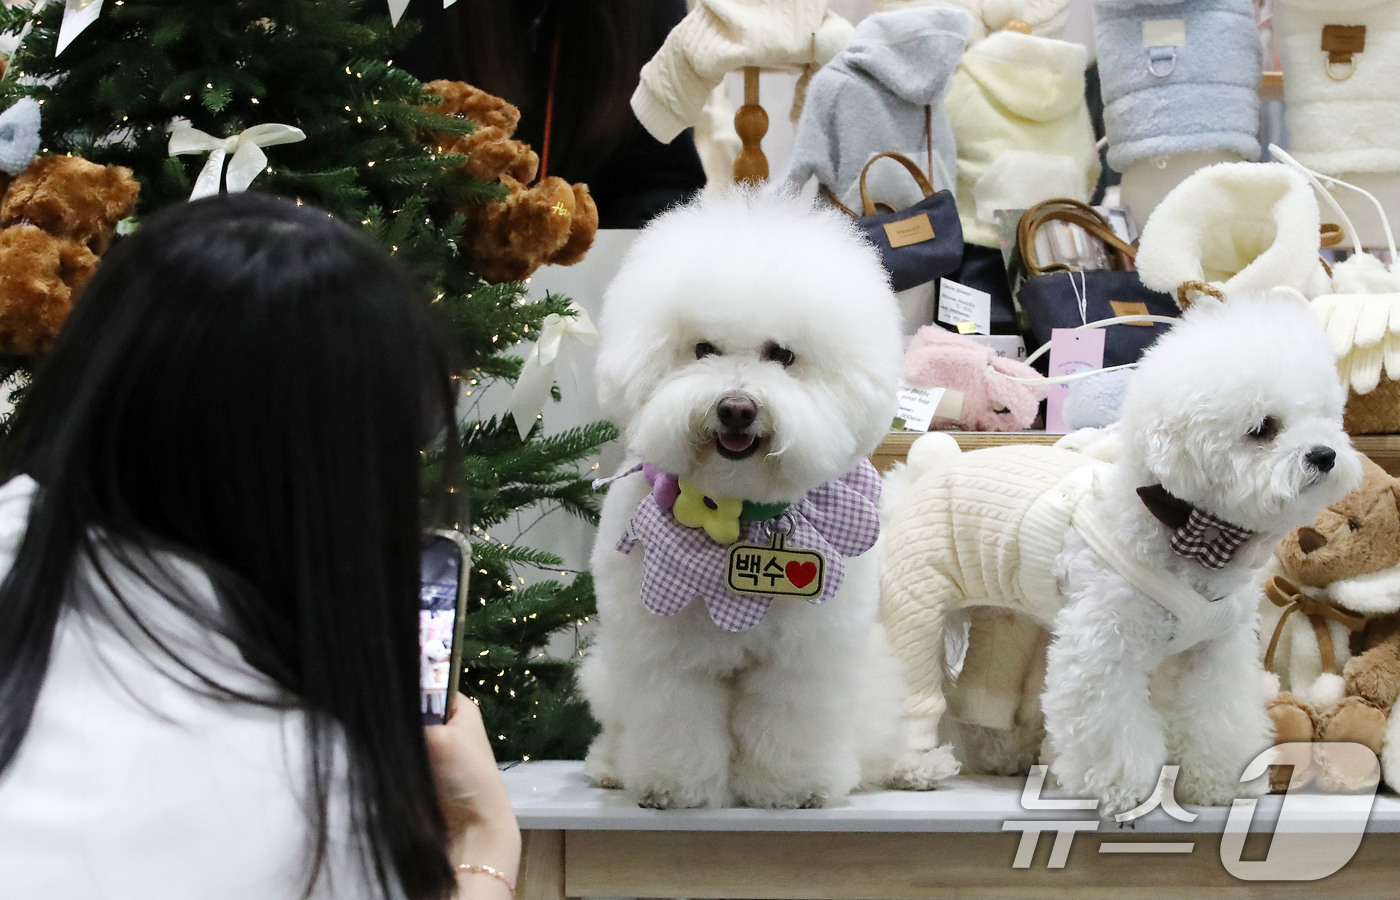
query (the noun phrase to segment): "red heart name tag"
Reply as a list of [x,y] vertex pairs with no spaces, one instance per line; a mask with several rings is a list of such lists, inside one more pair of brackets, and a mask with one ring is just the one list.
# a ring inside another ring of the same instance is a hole
[[809,599],[820,597],[824,590],[825,558],[815,551],[786,549],[782,547],[736,544],[728,550],[727,585],[732,593],[765,596],[788,596]]

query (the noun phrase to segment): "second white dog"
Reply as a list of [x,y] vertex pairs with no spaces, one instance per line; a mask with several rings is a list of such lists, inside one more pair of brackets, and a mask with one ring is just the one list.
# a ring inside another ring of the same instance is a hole
[[1097,797],[1104,815],[1132,809],[1150,797],[1166,764],[1180,765],[1175,796],[1184,803],[1219,804],[1264,786],[1239,784],[1243,768],[1272,742],[1262,699],[1262,668],[1255,645],[1256,597],[1241,589],[1281,536],[1358,486],[1360,462],[1340,424],[1344,398],[1326,337],[1305,305],[1284,297],[1231,296],[1224,302],[1202,301],[1148,351],[1130,382],[1119,427],[1118,459],[1112,465],[1054,447],[1006,447],[960,455],[939,449],[940,436],[923,437],[911,453],[928,467],[896,501],[886,534],[885,620],[892,642],[909,667],[911,766],[951,757],[939,743],[939,720],[944,711],[944,626],[953,611],[974,606],[1011,609],[1052,628],[1042,699],[1051,770],[1068,791]]
[[[882,782],[901,747],[902,679],[877,623],[878,577],[870,550],[878,533],[879,478],[866,460],[892,421],[901,351],[897,306],[877,257],[840,216],[794,199],[735,193],[668,212],[642,232],[605,297],[597,375],[602,408],[623,430],[630,462],[649,466],[614,480],[605,502],[594,556],[599,630],[580,677],[601,729],[586,767],[598,783],[623,787],[641,805],[662,808],[742,804],[759,807],[815,807],[839,799],[862,782]],[[946,764],[923,780],[952,774]]]

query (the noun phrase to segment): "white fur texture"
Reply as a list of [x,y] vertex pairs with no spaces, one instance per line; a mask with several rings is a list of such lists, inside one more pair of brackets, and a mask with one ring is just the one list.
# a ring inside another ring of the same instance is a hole
[[1148,288],[1174,295],[1182,282],[1203,281],[1231,293],[1290,287],[1310,298],[1329,292],[1330,281],[1318,257],[1320,212],[1311,187],[1299,173],[1280,163],[1229,162],[1208,166],[1189,176],[1166,195],[1144,225],[1136,261],[1141,280]]
[[[1182,577],[1204,596],[1232,606],[1234,627],[1179,654],[1165,655],[1176,621],[1161,605],[1130,586],[1071,529],[1055,562],[1059,596],[969,598],[960,592],[960,559],[923,560],[918,579],[908,570],[885,577],[887,611],[918,604],[918,615],[902,615],[928,641],[936,639],[952,613],[977,601],[1036,616],[1053,629],[1042,699],[1052,770],[1066,790],[1099,798],[1104,816],[1131,809],[1150,795],[1165,763],[1181,765],[1175,793],[1181,802],[1212,805],[1265,788],[1264,782],[1239,783],[1246,763],[1271,744],[1271,725],[1263,705],[1264,675],[1255,642],[1257,593],[1252,571],[1265,563],[1276,540],[1355,488],[1361,480],[1360,460],[1340,426],[1344,398],[1326,339],[1312,313],[1296,300],[1236,294],[1223,303],[1199,302],[1147,353],[1130,384],[1116,438],[1116,456],[1098,478],[1091,502],[1132,556]],[[1137,487],[1154,484],[1224,519],[1258,532],[1222,570],[1211,570],[1171,552],[1168,528],[1154,518],[1136,496]],[[916,739],[904,761],[909,767],[946,756],[948,749],[930,745],[944,706],[939,672],[911,672],[911,709],[933,711],[910,723]],[[917,553],[901,534],[917,520],[926,533],[939,514],[917,509],[920,497],[940,496],[936,467],[911,486],[890,517],[886,546]],[[1335,465],[1327,474],[1308,464],[1304,454],[1318,446],[1335,450]],[[1265,439],[1249,435],[1267,417],[1275,417],[1278,436]],[[893,593],[914,581],[925,594],[914,597]],[[964,473],[980,453],[970,453],[956,465]],[[977,547],[976,536],[960,535],[959,546]]]
[[[623,432],[630,460],[649,462],[696,484],[708,494],[767,502],[791,501],[853,469],[875,448],[893,417],[901,344],[897,304],[875,252],[855,235],[848,220],[790,197],[735,192],[668,212],[643,231],[605,297],[597,373],[601,406]],[[805,807],[837,801],[860,784],[883,782],[902,743],[898,730],[904,695],[898,666],[877,623],[878,579],[873,552],[846,561],[845,580],[835,597],[820,606],[778,599],[758,626],[732,635],[716,628],[698,599],[673,618],[653,614],[639,600],[644,548],[625,556],[614,548],[649,488],[636,474],[614,483],[604,504],[593,563],[599,610],[599,634],[582,670],[583,688],[603,729],[588,757],[587,772],[599,783],[624,787],[640,805],[662,808],[710,806]],[[738,390],[756,401],[759,450],[744,460],[727,459],[717,451],[718,399]],[[774,346],[795,354],[788,367],[770,358]],[[701,342],[718,351],[697,359]]]

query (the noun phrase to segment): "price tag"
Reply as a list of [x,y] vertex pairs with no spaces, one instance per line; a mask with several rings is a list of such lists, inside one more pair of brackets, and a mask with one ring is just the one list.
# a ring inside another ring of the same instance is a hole
[[919,388],[911,386],[901,381],[898,388],[898,408],[896,426],[908,431],[922,432],[927,431],[945,391],[941,388]]
[[977,334],[990,334],[990,317],[991,295],[943,277],[940,282],[937,320],[955,327],[961,332],[963,323],[972,323]]
[[920,432],[927,431],[934,418],[957,419],[961,417],[965,399],[964,392],[947,388],[919,388],[900,381],[898,394],[899,406],[894,428]]
[[[1103,368],[1106,335],[1103,328],[1089,329],[1053,329],[1052,333],[1048,375],[1052,377]],[[1069,384],[1062,383],[1049,386],[1047,393],[1046,431],[1050,433],[1066,433],[1068,429],[1063,420],[1063,408],[1069,392]]]

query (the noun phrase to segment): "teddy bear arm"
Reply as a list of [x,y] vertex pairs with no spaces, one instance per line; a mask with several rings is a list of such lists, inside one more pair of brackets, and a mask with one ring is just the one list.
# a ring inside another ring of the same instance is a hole
[[572,265],[582,260],[592,245],[597,232],[599,220],[597,207],[586,184],[574,184],[572,188],[573,198],[569,236],[564,246],[550,258],[550,263],[556,265]]

